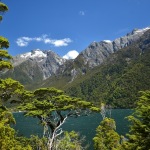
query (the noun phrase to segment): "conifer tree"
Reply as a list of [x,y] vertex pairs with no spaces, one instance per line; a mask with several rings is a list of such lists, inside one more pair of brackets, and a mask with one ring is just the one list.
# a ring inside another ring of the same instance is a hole
[[5,3],[0,2],[0,17],[0,21],[2,21],[2,15],[1,14],[3,14],[8,11],[8,9],[7,5],[3,4]]
[[143,91],[139,93],[141,94],[141,95],[138,102],[137,103],[137,107],[135,108],[135,112],[130,116],[128,118],[131,123],[130,134],[128,134],[128,140],[122,144],[122,149],[129,150],[149,150],[150,148],[150,91]]
[[[10,113],[8,109],[4,106],[5,101],[7,101],[12,98],[13,95],[17,95],[20,90],[24,88],[23,87],[20,83],[9,78],[10,79],[0,79],[0,149],[3,150],[15,150],[13,149],[20,150],[32,150],[31,146],[27,145],[24,146],[23,144],[16,139],[16,133],[14,129],[12,127],[11,129],[10,123],[15,123],[15,119],[13,117],[12,113]],[[8,69],[12,68],[12,63],[8,60],[11,59],[11,56],[9,55],[7,50],[4,49],[7,49],[9,46],[9,41],[5,38],[1,36],[0,37],[0,71],[2,71],[4,69]],[[0,21],[2,21],[2,14],[4,14],[7,10],[8,12],[8,8],[4,3],[0,2]]]
[[109,115],[109,117],[111,117],[111,107],[109,104],[108,106],[103,103],[101,103],[101,112],[102,118],[103,120],[99,123],[101,124],[97,127],[96,132],[96,134],[94,138],[93,137],[94,145],[94,149],[97,150],[119,150],[121,143],[121,139],[120,135],[116,132],[116,125],[115,120],[111,118],[107,118],[106,116]]
[[115,121],[113,119],[109,118],[106,117],[106,119],[105,117],[97,128],[96,131],[96,135],[93,139],[94,143],[94,149],[97,150],[117,150],[119,148],[120,144],[120,137],[116,131],[115,132],[116,128]]
[[[11,60],[11,56],[9,55],[7,50],[4,49],[7,49],[9,47],[9,43],[8,39],[1,36],[0,37],[0,71],[3,69],[8,68],[8,69],[12,68],[12,66],[9,60],[10,58]],[[6,12],[7,10],[8,12],[8,8],[4,3],[0,2],[0,14],[2,14]],[[2,21],[2,15],[0,15],[0,21]]]

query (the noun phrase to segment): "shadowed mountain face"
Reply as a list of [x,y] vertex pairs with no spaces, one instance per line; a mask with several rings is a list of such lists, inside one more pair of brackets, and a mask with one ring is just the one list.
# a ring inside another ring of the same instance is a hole
[[94,42],[89,45],[85,50],[80,53],[76,59],[72,60],[67,60],[59,56],[52,51],[42,51],[38,49],[27,53],[16,56],[13,58],[12,63],[14,64],[14,68],[2,74],[2,77],[11,77],[18,80],[28,88],[33,89],[40,87],[44,87],[51,86],[62,89],[72,96],[77,96],[90,101],[94,101],[95,103],[99,103],[100,101],[104,101],[117,107],[133,107],[138,91],[145,90],[150,88],[150,82],[148,77],[150,72],[149,56],[150,48],[150,28],[144,28],[146,29],[134,30],[123,37],[116,39],[113,41],[106,40],[99,42]]

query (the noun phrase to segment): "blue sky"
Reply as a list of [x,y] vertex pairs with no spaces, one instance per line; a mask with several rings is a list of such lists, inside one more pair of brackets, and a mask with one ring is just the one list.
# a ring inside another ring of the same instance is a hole
[[124,35],[130,31],[135,28],[142,28],[150,26],[150,10],[149,8],[150,4],[150,0],[19,0],[15,1],[11,0],[2,0],[2,2],[8,5],[9,11],[3,16],[3,20],[0,24],[0,35],[1,35],[9,39],[10,43],[9,53],[14,56],[18,54],[24,53],[36,49],[47,50],[51,50],[55,51],[58,55],[63,56],[69,51],[74,50],[80,52],[86,48],[90,43],[94,41],[109,40],[113,40],[119,37]]

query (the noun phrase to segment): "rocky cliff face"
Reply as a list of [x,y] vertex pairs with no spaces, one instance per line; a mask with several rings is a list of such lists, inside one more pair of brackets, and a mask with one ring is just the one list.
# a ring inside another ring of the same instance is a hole
[[[11,73],[16,74],[16,70],[19,71],[24,72],[30,79],[34,80],[35,77],[40,75],[42,79],[40,80],[44,80],[46,79],[52,75],[54,75],[60,67],[61,66],[66,62],[66,60],[62,58],[52,51],[50,50],[46,51],[42,51],[38,49],[37,49],[30,52],[13,57],[12,61],[14,68],[14,69],[10,71]],[[36,74],[37,72],[38,70],[38,75]],[[17,69],[18,67],[19,69],[19,70]]]
[[125,36],[118,38],[113,41],[106,40],[99,42],[94,42],[89,45],[84,51],[80,53],[79,57],[83,58],[84,62],[84,65],[88,65],[91,69],[92,68],[101,64],[110,54],[115,52],[131,44],[139,39],[146,31],[150,29],[150,27],[146,27],[148,28],[140,29],[135,29],[130,33],[129,33]]

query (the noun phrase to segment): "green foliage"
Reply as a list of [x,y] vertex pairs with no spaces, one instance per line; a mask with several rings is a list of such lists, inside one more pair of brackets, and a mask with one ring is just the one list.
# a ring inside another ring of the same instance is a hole
[[[4,12],[8,11],[8,9],[7,5],[3,4],[5,3],[0,2],[0,13],[6,13]],[[0,22],[2,19],[2,15],[0,15]]]
[[16,96],[23,90],[23,86],[17,81],[14,80],[10,78],[4,80],[2,79],[0,79],[0,104],[4,104],[3,105],[9,100],[12,100],[12,98],[17,99]]
[[93,139],[94,143],[94,149],[97,150],[117,150],[119,148],[120,144],[120,137],[117,133],[116,131],[115,133],[116,127],[115,122],[114,120],[109,118],[105,118],[100,124],[97,128],[96,131],[96,135]]
[[0,12],[4,12],[8,11],[8,9],[7,5],[1,2],[0,3]]
[[5,37],[0,36],[0,71],[3,69],[8,68],[6,69],[11,69],[12,68],[12,64],[10,63],[9,59],[11,59],[11,57],[6,50],[1,49],[4,48],[8,48],[9,46],[9,44],[8,39],[4,38]]
[[9,43],[8,39],[4,38],[5,37],[0,36],[0,48],[9,48]]
[[0,60],[2,60],[3,58],[7,59],[5,58],[10,59],[13,58],[7,53],[9,52],[5,50],[1,50],[0,53]]
[[0,71],[3,69],[8,68],[6,69],[11,69],[12,67],[11,63],[10,63],[9,59],[11,59],[11,57],[6,50],[1,49],[4,48],[8,48],[9,47],[9,43],[7,39],[1,36],[0,37]]
[[55,88],[41,88],[36,90],[35,89],[34,94],[37,98],[38,99],[46,99],[50,98],[50,99],[55,96],[59,96],[64,94],[64,92]]
[[150,114],[150,91],[142,91],[144,92],[139,92],[141,93],[141,97],[140,97],[138,102],[137,103],[137,107],[135,109],[135,113],[132,115],[128,117],[129,121],[133,124],[131,124],[130,134],[128,134],[128,141],[123,144],[123,148],[126,150],[149,150],[150,148]]
[[23,110],[28,110],[27,115],[36,116],[40,115],[44,115],[48,116],[49,115],[54,111],[63,111],[68,110],[73,111],[77,109],[84,109],[89,108],[89,109],[93,107],[94,108],[92,104],[89,102],[84,101],[78,98],[70,97],[64,94],[64,92],[60,90],[58,90],[54,88],[40,88],[42,89],[37,89],[37,90],[33,92],[34,96],[32,103],[26,103],[24,104],[20,107],[19,108]]
[[30,138],[20,137],[17,138],[24,146],[29,145],[32,147],[32,150],[47,150],[46,142],[47,142],[45,138],[40,138],[37,136],[31,135],[31,137]]
[[[82,145],[85,139],[80,137],[80,135],[74,131],[69,132],[65,131],[55,142],[55,148],[53,147],[54,150],[56,149],[59,150],[83,150],[87,148],[82,146]],[[32,150],[48,150],[47,143],[47,139],[45,138],[40,138],[37,136],[31,135],[31,137],[29,138],[21,137],[17,137],[17,140],[21,143],[22,143],[23,146],[30,145],[32,148]]]
[[23,147],[21,143],[20,142],[16,140],[16,138],[15,134],[16,134],[14,129],[10,127],[10,123],[14,123],[15,121],[11,113],[7,111],[4,111],[0,113],[0,149],[3,150],[15,150],[13,149],[18,150],[32,150],[32,148],[28,145],[27,145]]
[[5,69],[3,68],[11,69],[12,67],[11,63],[7,61],[0,61],[0,70]]
[[83,150],[84,148],[82,145],[84,139],[81,139],[79,135],[79,134],[74,131],[68,132],[66,131],[61,139],[59,139],[57,143],[56,142],[57,148],[59,150]]
[[[19,91],[23,89],[23,87],[20,83],[9,78],[9,79],[2,80],[4,79],[0,79],[0,149],[3,150],[32,150],[31,146],[27,145],[23,146],[22,143],[19,142],[16,137],[16,133],[14,129],[10,127],[11,122],[12,123],[15,123],[15,119],[13,117],[12,113],[9,112],[5,105],[6,102],[10,99],[15,96],[19,93]],[[9,47],[9,43],[7,39],[1,36],[0,37],[0,71],[3,69],[7,68],[8,69],[12,68],[12,66],[10,62],[7,60],[11,59],[11,57],[6,50],[1,49],[3,48],[7,48]],[[8,10],[8,7],[4,4],[0,2],[0,13],[3,13]],[[2,16],[0,16],[0,21],[2,20]]]
[[56,139],[56,137],[62,133],[63,132],[59,129],[64,123],[67,118],[75,116],[76,117],[82,115],[86,115],[92,111],[89,109],[94,109],[95,111],[99,111],[99,109],[94,107],[92,103],[84,101],[78,98],[67,96],[63,91],[55,89],[56,88],[42,88],[34,91],[32,97],[32,101],[26,101],[18,107],[19,109],[25,111],[26,116],[31,116],[39,118],[39,119],[41,123],[44,127],[43,135],[47,140],[47,145],[51,150],[51,147],[54,147],[54,143]]
[[14,119],[12,114],[8,111],[0,111],[1,112],[0,117],[0,121],[3,122],[4,125],[11,124],[11,123],[15,123],[15,119]]
[[[0,107],[3,108],[4,102],[8,101],[10,99],[20,91],[23,87],[20,83],[9,78],[4,80],[2,79],[0,79]],[[3,49],[3,48],[7,48],[9,47],[9,43],[8,39],[4,38],[5,37],[0,36],[0,71],[6,68],[8,69],[12,68],[12,64],[8,60],[12,58],[8,53],[8,51],[4,50]],[[4,4],[0,2],[0,12],[4,12],[8,10],[8,7]]]
[[11,69],[12,67],[11,63],[7,60],[11,59],[11,57],[6,50],[0,50],[0,70],[4,69],[5,68]]

